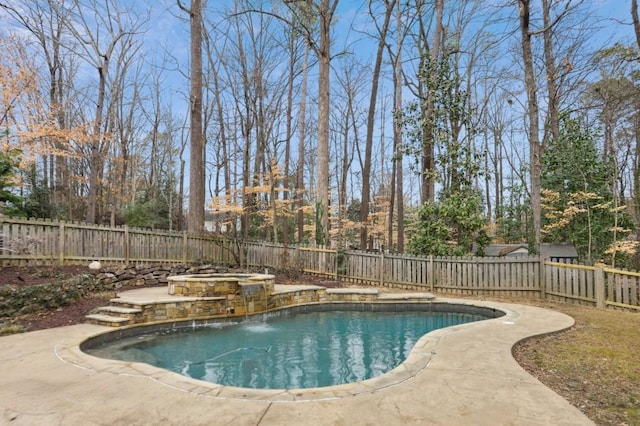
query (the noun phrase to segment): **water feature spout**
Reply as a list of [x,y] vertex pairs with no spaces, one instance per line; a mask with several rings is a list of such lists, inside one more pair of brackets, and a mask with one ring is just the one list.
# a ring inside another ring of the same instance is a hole
[[[251,281],[247,282],[243,282],[239,283],[240,287],[240,292],[242,296],[244,304],[245,310],[245,317],[250,313],[254,313],[256,309],[255,302],[261,300],[265,305],[261,310],[266,310],[266,297],[267,290],[264,282]],[[249,308],[251,303],[251,309]]]

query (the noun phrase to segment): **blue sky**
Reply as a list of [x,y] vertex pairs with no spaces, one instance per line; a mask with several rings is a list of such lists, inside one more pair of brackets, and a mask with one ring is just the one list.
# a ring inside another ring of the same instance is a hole
[[[189,59],[189,27],[186,14],[178,9],[175,0],[120,0],[120,4],[130,4],[139,10],[150,9],[151,17],[143,37],[146,48],[144,61],[150,65],[160,65],[164,57],[168,55],[172,56],[180,70],[176,70],[172,63],[165,77],[163,89],[166,102],[171,104],[177,116],[186,113],[188,82],[184,75],[188,75]],[[366,3],[362,1],[353,1],[341,0],[334,29],[334,52],[347,50],[357,57],[360,61],[371,64],[374,52],[374,44],[360,32],[373,32],[374,28],[369,24]],[[592,40],[595,45],[609,41],[620,41],[631,44],[635,42],[630,14],[630,0],[585,0],[599,20],[600,27],[594,30]],[[496,12],[495,5],[514,4],[511,8],[502,10],[494,16],[500,17],[509,14],[512,20],[506,25],[501,22],[493,23],[492,28],[496,31],[507,32],[517,26],[514,1],[500,0],[480,1],[476,3],[490,10],[490,13]],[[232,4],[232,0],[209,0],[209,11],[206,17],[214,21],[218,19],[216,12]],[[0,11],[0,34],[16,30],[4,12]],[[514,70],[517,74],[517,52],[504,52],[500,60],[515,63]],[[388,96],[391,92],[388,78],[383,81],[382,93]],[[95,78],[95,70],[87,70],[86,78]],[[334,71],[339,71],[341,58],[334,61]],[[31,0],[14,1],[17,5],[26,4]],[[389,138],[392,132],[387,128],[385,137]],[[314,92],[314,84],[313,80],[310,84],[310,91]],[[310,79],[315,77],[315,69],[310,72]],[[517,37],[511,41],[517,45]],[[333,75],[334,87],[337,78]]]

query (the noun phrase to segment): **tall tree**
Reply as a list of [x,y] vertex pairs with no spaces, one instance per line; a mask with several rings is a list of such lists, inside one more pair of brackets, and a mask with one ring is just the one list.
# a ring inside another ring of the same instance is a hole
[[316,240],[318,244],[324,245],[329,244],[329,132],[330,84],[331,44],[331,26],[336,8],[339,0],[319,0],[318,9],[320,32],[320,41],[316,51],[319,63],[318,92],[318,139],[317,156],[317,202],[316,206],[320,220],[317,224]]
[[539,131],[539,108],[537,94],[537,86],[534,65],[532,41],[533,31],[531,27],[531,9],[529,0],[518,0],[522,55],[524,68],[527,103],[526,113],[528,120],[528,126],[530,173],[530,195],[533,223],[533,237],[532,244],[535,252],[539,250],[541,239],[541,188],[540,184],[541,168],[541,143]]
[[112,138],[106,132],[114,106],[111,102],[111,95],[117,99],[117,86],[109,84],[113,75],[121,73],[126,64],[118,62],[117,57],[126,57],[128,51],[135,48],[134,40],[142,30],[147,18],[143,15],[135,14],[111,0],[75,0],[71,5],[72,19],[65,21],[68,29],[77,41],[81,57],[97,71],[97,90],[94,115],[88,154],[88,173],[87,204],[85,220],[90,223],[101,221],[102,207],[102,184]]
[[[48,72],[49,113],[58,128],[62,133],[68,127],[64,109],[65,105],[64,76],[65,61],[62,50],[63,36],[66,32],[64,22],[68,17],[68,11],[58,6],[54,0],[39,0],[23,4],[20,8],[4,3],[0,3],[0,7],[6,9],[26,29],[34,36],[43,54]],[[68,151],[65,141],[58,138],[51,138],[51,148],[55,155],[50,155],[48,159],[49,170],[43,170],[45,186],[51,187],[51,202],[55,210],[59,211],[63,210],[63,205],[71,203],[68,183],[70,179],[67,168],[67,156],[61,154]]]
[[297,209],[297,241],[300,245],[304,240],[304,194],[305,190],[304,181],[304,168],[306,129],[306,111],[307,99],[308,71],[310,47],[309,42],[305,42],[302,66],[302,75],[298,124],[298,163],[296,169],[296,189],[295,193]]
[[[561,61],[557,59],[556,42],[560,36],[560,24],[569,21],[568,17],[578,10],[583,0],[569,0],[562,2],[555,2],[551,0],[541,0],[542,14],[542,22],[537,29],[533,22],[531,0],[519,0],[519,14],[522,56],[524,65],[525,87],[527,95],[526,113],[528,120],[530,179],[530,194],[533,224],[533,232],[531,243],[534,249],[538,250],[541,236],[540,195],[540,175],[541,171],[540,160],[545,145],[549,140],[558,138],[560,134],[559,116],[563,101],[568,102],[563,93],[567,78],[573,70],[572,57],[574,51],[580,51],[581,36],[581,29],[565,31],[574,37],[570,42],[570,47],[565,50]],[[535,58],[533,38],[542,34],[542,59],[546,77],[543,82],[536,79],[535,70]],[[544,99],[547,109],[543,138],[540,135],[540,127],[541,109],[538,103],[538,90],[546,84],[547,95]]]
[[[318,120],[317,153],[316,208],[316,243],[322,245],[329,244],[329,210],[330,206],[329,187],[329,170],[330,100],[331,27],[339,0],[317,0],[313,1],[291,0],[285,0],[285,3],[296,16],[291,24],[295,26],[299,25],[318,60]],[[318,28],[318,41],[313,35],[316,24]]]
[[[211,92],[213,106],[211,106],[218,129],[216,141],[217,160],[215,166],[215,172],[216,180],[214,197],[219,197],[219,175],[221,170],[223,174],[224,200],[223,204],[225,207],[232,204],[234,194],[232,190],[232,169],[234,161],[231,154],[231,149],[230,132],[228,129],[228,121],[226,117],[227,112],[223,101],[224,95],[223,85],[222,81],[223,77],[222,61],[219,59],[227,46],[226,41],[222,43],[216,43],[212,36],[213,31],[205,32],[204,36],[208,69],[210,75],[207,90]],[[231,235],[236,236],[237,230],[235,213],[231,212],[224,212],[224,218],[225,223],[229,224],[229,230]],[[216,28],[211,22],[208,26]]]
[[[394,69],[394,75],[393,79],[394,87],[394,121],[394,158],[393,165],[395,173],[396,188],[395,192],[397,208],[397,249],[399,253],[404,253],[404,192],[403,153],[403,140],[401,122],[397,116],[402,109],[403,101],[402,89],[403,85],[402,53],[404,38],[404,32],[402,14],[402,3],[398,1],[396,16],[396,50],[395,61],[393,61]],[[391,217],[389,221],[392,228],[393,218],[393,202],[392,200],[390,212]],[[393,240],[390,232],[389,242]]]
[[192,0],[189,8],[185,7],[180,0],[177,0],[178,6],[190,16],[190,56],[191,60],[190,73],[190,117],[189,194],[189,208],[187,220],[187,225],[189,232],[197,234],[204,231],[205,179],[205,167],[204,156],[205,140],[203,128],[203,88],[202,37],[203,25],[201,0]]
[[392,15],[395,8],[396,0],[384,0],[384,10],[383,21],[380,26],[377,21],[373,9],[374,0],[369,0],[369,13],[376,27],[378,40],[373,70],[367,120],[367,129],[365,147],[364,165],[362,175],[362,197],[360,209],[361,232],[360,239],[360,245],[361,249],[366,249],[367,245],[367,230],[369,218],[370,186],[371,160],[373,145],[373,137],[375,122],[375,116],[377,101],[378,89],[384,50],[387,43],[387,34],[390,24]]
[[[433,87],[418,83],[418,95],[422,102],[421,111],[426,130],[422,135],[421,186],[421,202],[435,201],[435,141],[432,137],[435,133],[433,124],[435,111]],[[437,65],[440,60],[441,50],[445,28],[443,24],[444,6],[444,0],[435,0],[435,27],[433,31],[433,43],[429,43],[428,27],[423,21],[423,16],[425,5],[423,0],[416,0],[420,26],[419,38],[420,60],[420,72],[429,74],[432,81],[437,81]],[[423,78],[418,81],[423,82]]]

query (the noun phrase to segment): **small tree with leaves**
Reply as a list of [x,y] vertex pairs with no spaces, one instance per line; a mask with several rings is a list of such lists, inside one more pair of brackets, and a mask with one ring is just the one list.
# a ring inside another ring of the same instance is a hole
[[418,211],[418,219],[412,236],[409,241],[409,250],[412,254],[421,255],[454,255],[458,256],[470,254],[476,245],[477,252],[481,254],[490,241],[485,229],[487,221],[483,211],[483,197],[477,190],[467,189],[448,194],[442,194],[440,199],[436,203],[426,202]]

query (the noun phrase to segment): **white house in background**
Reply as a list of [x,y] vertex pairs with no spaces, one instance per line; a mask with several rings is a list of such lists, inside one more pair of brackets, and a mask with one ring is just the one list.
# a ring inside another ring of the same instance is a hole
[[519,243],[517,244],[492,244],[488,246],[484,249],[484,255],[490,257],[511,257],[528,256],[529,254],[528,245],[525,243]]
[[228,228],[228,220],[231,218],[230,213],[226,212],[218,212],[220,211],[213,212],[209,211],[205,211],[205,215],[204,226],[205,230],[209,232],[216,232],[223,233],[227,232]]
[[[567,243],[543,243],[540,247],[540,254],[543,258],[560,262],[570,263],[578,261],[578,254],[574,245]],[[524,243],[517,243],[515,244],[492,244],[486,247],[484,251],[484,256],[495,257],[508,257],[529,256],[528,244]]]

